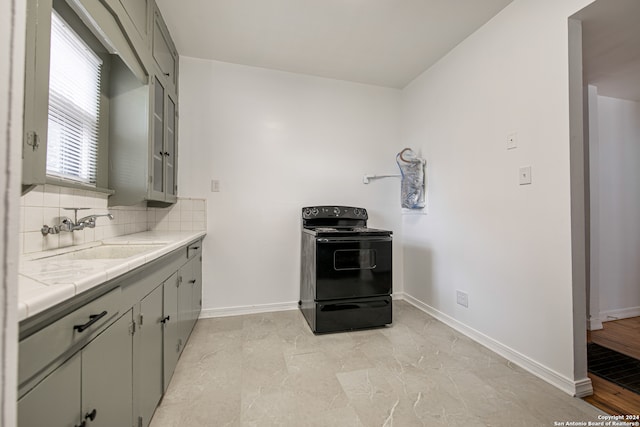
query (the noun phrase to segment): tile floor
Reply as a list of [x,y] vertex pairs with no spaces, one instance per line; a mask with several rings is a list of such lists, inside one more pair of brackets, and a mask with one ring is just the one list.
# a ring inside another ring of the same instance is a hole
[[570,421],[596,421],[601,412],[579,399],[572,398],[403,301],[394,301],[394,324],[390,327],[365,331],[313,336],[299,310],[199,320],[176,368],[171,384],[151,423],[151,427],[203,426],[439,426],[551,426]]

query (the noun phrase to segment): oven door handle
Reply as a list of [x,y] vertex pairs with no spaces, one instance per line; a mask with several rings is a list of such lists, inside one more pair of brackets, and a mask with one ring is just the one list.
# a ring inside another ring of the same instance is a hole
[[357,238],[351,237],[347,237],[339,238],[341,237],[325,238],[318,238],[316,239],[318,243],[358,243],[363,241],[372,242],[391,242],[393,238],[382,236],[363,236]]

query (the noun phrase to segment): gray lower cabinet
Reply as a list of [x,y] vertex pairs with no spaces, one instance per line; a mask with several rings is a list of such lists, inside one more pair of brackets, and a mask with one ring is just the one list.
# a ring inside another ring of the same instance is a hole
[[190,259],[178,272],[179,277],[178,300],[178,340],[180,347],[181,352],[193,329],[201,311],[202,291],[202,262],[201,253],[197,249]]
[[179,270],[178,305],[178,346],[181,353],[191,332],[192,328],[192,317],[191,310],[193,286],[190,282],[190,276],[191,264],[189,262]]
[[163,305],[164,309],[163,340],[163,353],[164,357],[163,376],[163,389],[166,391],[176,366],[180,353],[180,345],[178,335],[178,274],[174,273],[163,285]]
[[129,311],[82,350],[82,409],[81,414],[88,427],[104,427],[127,426],[132,424],[133,409],[132,376],[132,342],[130,330],[131,318],[131,311]]
[[132,344],[129,328],[131,321],[131,312],[129,311],[82,349],[65,362],[18,401],[19,427],[58,426],[62,427],[83,426],[102,426],[107,427],[131,425],[132,415]]
[[140,302],[140,312],[138,316],[138,330],[134,337],[134,352],[136,376],[134,380],[135,391],[138,398],[138,427],[146,427],[149,423],[156,407],[164,393],[163,380],[163,290],[163,285],[158,286]]
[[18,413],[19,427],[54,426],[79,426],[81,422],[81,356],[79,352],[47,377],[32,390],[18,401]]
[[21,333],[25,334],[20,340],[18,422],[19,427],[147,427],[157,406],[168,386],[179,358],[201,310],[202,275],[201,268],[201,240],[188,245],[105,285],[111,288],[108,292],[98,290],[95,297],[82,297],[81,301],[69,301],[69,310],[53,307],[50,315],[43,313],[38,318],[21,322]]

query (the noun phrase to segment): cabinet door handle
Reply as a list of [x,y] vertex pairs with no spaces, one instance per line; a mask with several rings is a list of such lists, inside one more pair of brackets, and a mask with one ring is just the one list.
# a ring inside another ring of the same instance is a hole
[[190,248],[193,250],[197,250],[200,249],[200,246],[195,246]]
[[94,421],[96,417],[97,413],[96,409],[94,408],[93,410],[85,415],[85,420],[88,419],[91,421]]
[[170,315],[167,315],[167,316],[161,319],[160,322],[164,324],[170,320]]
[[76,425],[73,427],[86,427],[86,421],[85,422],[84,419],[80,425]]
[[170,156],[170,153],[168,152],[164,152],[165,157],[166,156]]
[[107,315],[107,311],[106,310],[99,314],[91,315],[89,317],[90,320],[86,323],[82,325],[74,325],[74,330],[76,330],[80,333],[82,332],[91,326],[103,317]]
[[194,284],[196,283],[196,279],[192,279],[194,280],[190,280],[189,283]]

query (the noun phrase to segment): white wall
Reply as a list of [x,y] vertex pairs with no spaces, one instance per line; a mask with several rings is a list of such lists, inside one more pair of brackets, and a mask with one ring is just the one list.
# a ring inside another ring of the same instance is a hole
[[[574,392],[579,382],[587,381],[585,372],[574,372],[574,347],[570,189],[568,31],[567,18],[591,2],[584,0],[561,1],[516,0],[491,21],[467,39],[405,89],[403,95],[403,144],[421,149],[429,165],[429,216],[403,218],[405,291],[415,303],[569,392]],[[532,166],[532,185],[518,185],[519,166]],[[469,308],[456,305],[456,289],[469,294]],[[507,135],[517,132],[518,149],[506,150]]]
[[596,149],[591,149],[591,163],[596,166],[591,172],[592,247],[596,242],[598,247],[592,251],[591,265],[596,267],[592,276],[592,289],[599,289],[599,318],[603,321],[640,315],[640,225],[640,194],[638,190],[640,179],[640,103],[607,97],[597,96],[597,138],[591,142],[597,144]]
[[[185,57],[180,57],[180,115],[179,192],[184,197],[207,197],[208,235],[204,244],[203,273],[203,307],[207,315],[295,306],[299,298],[301,208],[308,205],[339,204],[367,207],[370,215],[369,225],[393,230],[396,234],[394,249],[394,291],[401,291],[402,266],[399,181],[393,178],[364,185],[361,177],[366,173],[396,173],[395,155],[398,151],[400,91],[396,90],[277,71]],[[220,192],[211,193],[211,179],[220,180]]]
[[17,271],[19,245],[18,247],[20,168],[20,152],[22,137],[22,121],[24,58],[25,1],[2,1],[0,7],[0,199],[2,207],[0,213],[0,359],[0,425],[9,427],[15,425],[16,418],[17,380]]

